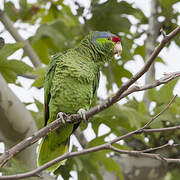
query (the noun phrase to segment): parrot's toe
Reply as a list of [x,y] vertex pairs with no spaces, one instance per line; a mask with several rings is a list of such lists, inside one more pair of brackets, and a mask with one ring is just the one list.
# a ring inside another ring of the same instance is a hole
[[64,113],[63,112],[59,112],[56,117],[56,119],[60,118],[63,124],[66,124],[66,122],[64,118]]
[[86,114],[86,110],[85,110],[81,108],[82,109],[79,109],[77,113],[79,114],[84,121],[85,122],[87,122],[86,116],[85,112]]

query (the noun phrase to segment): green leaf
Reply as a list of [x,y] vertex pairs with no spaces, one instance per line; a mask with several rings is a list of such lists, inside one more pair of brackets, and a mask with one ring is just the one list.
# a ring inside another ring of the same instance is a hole
[[142,57],[145,62],[145,45],[141,45],[143,46],[137,46],[134,51],[134,55],[138,55],[142,56]]
[[25,44],[21,42],[17,42],[19,43],[9,44],[7,42],[7,45],[6,43],[2,49],[0,49],[0,60],[5,59],[12,54],[17,50],[24,47]]
[[98,160],[104,167],[106,171],[111,172],[116,172],[119,178],[122,179],[123,179],[123,177],[122,172],[120,166],[116,161],[112,159],[114,157],[108,157],[106,156],[106,152],[102,151],[103,152],[97,152],[93,153],[94,160],[95,158],[97,162]]
[[131,125],[128,120],[129,118],[127,114],[127,111],[123,111],[125,110],[119,106],[121,105],[115,104],[114,105],[110,107],[102,112],[98,113],[95,117],[94,116],[95,122],[92,123],[96,123],[96,121],[100,121],[102,124],[102,122],[106,125],[111,128],[111,131],[117,135],[121,135],[123,134],[122,131],[123,128],[126,129],[132,130],[133,129]]
[[27,172],[28,170],[27,166],[22,163],[22,162],[15,158],[11,158],[8,162],[8,166],[4,167],[2,167],[0,168],[0,172],[2,172],[2,175],[7,175],[18,174],[23,172]]
[[171,173],[171,180],[178,180],[180,175],[180,173],[178,169],[174,169]]
[[83,163],[81,159],[77,157],[75,157],[73,158],[76,164],[76,170],[78,171],[82,171],[84,166],[83,167]]
[[131,51],[132,46],[133,42],[133,40],[128,38],[124,36],[122,36],[121,39],[121,41],[123,49],[121,56],[123,60],[127,61],[128,60],[132,60],[133,58]]
[[30,72],[32,71],[32,67],[31,67],[22,61],[18,60],[4,60],[6,61],[0,60],[0,68],[5,68],[10,70],[8,71],[13,71],[18,74],[21,75],[24,73]]
[[111,133],[108,133],[102,136],[99,136],[95,138],[88,143],[88,147],[94,147],[102,144],[106,142],[104,141],[105,137],[106,137]]
[[119,88],[122,84],[122,79],[121,81],[122,78],[120,77],[124,77],[129,78],[132,76],[132,73],[127,70],[123,67],[124,63],[123,65],[119,65],[114,63],[112,65],[113,74],[115,83],[116,83]]
[[5,44],[3,48],[1,49],[0,50],[0,71],[8,83],[15,83],[16,78],[17,80],[17,75],[22,75],[23,73],[30,72],[32,71],[32,67],[31,67],[25,63],[21,61],[17,60],[7,60],[7,58],[11,55],[17,50],[20,48],[24,47],[24,43],[15,43],[13,44]]
[[35,86],[35,87],[39,88],[43,87],[45,75],[47,70],[47,67],[40,67],[38,68],[31,73],[34,74],[38,76],[32,84],[31,86]]
[[64,180],[68,179],[67,180],[71,177],[72,177],[70,173],[70,171],[74,170],[74,167],[72,166],[75,166],[74,158],[69,159],[67,160],[65,165],[61,165],[54,173],[56,176],[61,175],[64,179]]
[[39,130],[40,129],[43,127],[44,127],[44,107],[42,103],[36,99],[34,97],[34,102],[37,108],[38,108],[38,112],[30,111],[32,115],[35,120],[36,124]]
[[165,65],[166,65],[166,63],[162,58],[158,56],[156,59],[156,62],[159,62]]
[[175,86],[177,82],[177,80],[174,80],[165,85],[161,87],[159,91],[157,92],[158,100],[157,98],[158,103],[167,103],[172,99],[173,95],[173,91]]
[[124,68],[124,63],[121,65],[120,66],[117,60],[112,61],[114,62],[110,62],[108,66],[103,66],[101,70],[102,70],[102,73],[106,76],[107,80],[107,84],[106,86],[108,90],[111,90],[112,88],[112,83],[116,83],[119,88],[122,84],[122,77],[130,78],[132,76],[131,72],[130,72]]
[[152,101],[156,101],[158,97],[158,95],[156,93],[156,89],[154,88],[149,90],[148,91],[148,98]]
[[43,118],[44,120],[44,115],[42,111],[41,112],[37,112],[33,111],[30,110],[31,113],[36,123],[38,129],[40,129],[44,127],[44,123]]
[[[115,32],[116,33],[121,32],[130,33],[129,30],[129,29],[131,25],[130,21],[123,15],[133,15],[137,18],[140,19],[144,19],[145,17],[142,11],[141,10],[136,8],[136,9],[131,6],[133,5],[124,1],[118,2],[115,0],[110,0],[112,1],[107,1],[104,3],[93,3],[92,6],[91,11],[93,15],[93,17],[89,20],[87,22],[88,27],[92,29],[93,30],[99,30]],[[113,8],[113,12],[112,14],[112,10]]]
[[32,67],[31,67],[25,63],[21,61],[17,60],[6,60],[2,59],[1,61],[0,59],[0,71],[5,79],[6,79],[7,82],[11,83],[15,83],[15,79],[16,80],[18,75],[21,75],[25,73],[30,72],[32,71]]
[[177,82],[177,80],[174,80],[170,82],[169,83],[162,86],[159,91],[156,91],[155,88],[148,91],[148,96],[150,99],[151,100],[157,102],[159,104],[166,104],[172,99],[173,95],[173,91],[175,86]]
[[169,0],[171,1],[167,0],[160,0],[161,4],[163,7],[168,7],[166,8],[170,7],[174,4],[180,1],[178,0]]
[[47,69],[47,67],[39,67],[35,69],[32,73],[33,74],[40,76],[45,76]]
[[17,76],[15,72],[11,71],[10,71],[7,69],[1,68],[0,66],[0,71],[3,76],[8,83],[15,83],[15,82],[17,78]]
[[37,87],[38,88],[42,88],[44,83],[44,77],[40,77],[38,78],[33,82],[31,86]]
[[12,21],[16,21],[19,17],[19,13],[18,10],[17,10],[12,2],[8,1],[9,2],[5,2],[4,5],[4,9],[5,11]]
[[84,171],[78,171],[78,180],[84,180],[85,176],[86,178],[86,180],[93,180],[86,170],[82,170]]
[[180,37],[178,36],[176,36],[173,38],[176,44],[176,45],[180,47]]
[[138,112],[140,112],[142,114],[147,115],[148,113],[148,112],[145,106],[144,101],[140,102],[139,101],[137,108],[138,108]]
[[40,39],[33,44],[33,47],[39,57],[43,63],[48,64],[49,60],[49,56],[48,47],[46,43],[43,39],[45,39],[47,38],[44,38]]
[[101,119],[96,120],[96,118],[92,118],[91,120],[92,124],[92,127],[97,137],[98,133],[99,127],[101,125],[102,121]]
[[61,33],[56,30],[58,29],[53,27],[61,26],[62,29],[65,25],[62,23],[64,22],[58,21],[56,26],[56,23],[55,25],[53,24],[54,25],[43,24],[39,27],[36,33],[36,37],[35,35],[32,41],[32,43],[38,40],[42,37],[50,37],[57,46],[61,45],[64,41],[65,42],[66,39],[65,38]]
[[41,102],[36,99],[34,99],[34,101],[39,111],[43,111],[44,106],[43,105]]
[[99,165],[93,158],[92,160],[91,156],[83,156],[79,158],[82,160],[82,164],[86,166],[86,168],[89,173],[89,174],[93,174],[98,180],[104,180],[102,179],[101,170]]

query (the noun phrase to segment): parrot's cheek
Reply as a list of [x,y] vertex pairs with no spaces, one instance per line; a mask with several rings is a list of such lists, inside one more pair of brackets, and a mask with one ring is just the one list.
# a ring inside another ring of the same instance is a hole
[[120,42],[117,42],[115,45],[114,50],[114,54],[118,54],[120,57],[122,50],[122,46]]

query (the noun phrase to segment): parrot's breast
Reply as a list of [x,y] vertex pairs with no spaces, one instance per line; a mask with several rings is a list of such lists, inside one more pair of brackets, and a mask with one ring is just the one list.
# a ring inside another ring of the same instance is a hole
[[83,108],[83,109],[87,110],[89,109],[93,99],[94,93],[93,95],[94,89],[94,82],[96,79],[96,75],[98,72],[98,68],[96,64],[91,60],[78,56],[74,56],[70,58],[66,55],[63,60],[58,62],[57,65],[55,72],[51,89],[51,98],[49,106],[50,106],[51,110],[58,112],[62,112],[71,114],[76,113],[79,109]]

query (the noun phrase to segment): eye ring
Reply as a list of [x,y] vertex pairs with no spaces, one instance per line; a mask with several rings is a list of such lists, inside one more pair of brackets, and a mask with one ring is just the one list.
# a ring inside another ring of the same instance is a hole
[[111,37],[107,37],[107,40],[112,40],[112,38]]

